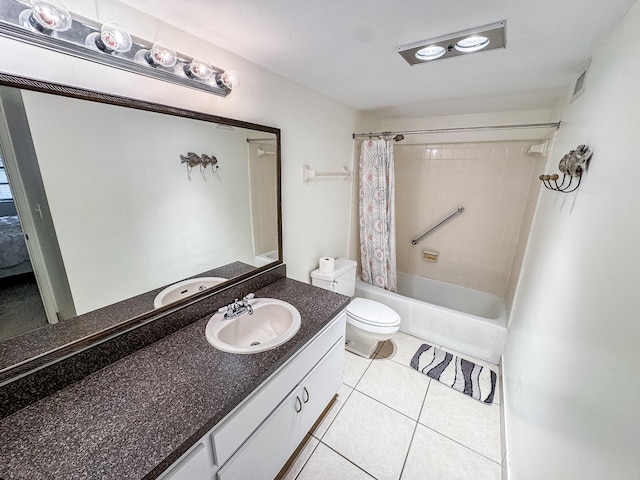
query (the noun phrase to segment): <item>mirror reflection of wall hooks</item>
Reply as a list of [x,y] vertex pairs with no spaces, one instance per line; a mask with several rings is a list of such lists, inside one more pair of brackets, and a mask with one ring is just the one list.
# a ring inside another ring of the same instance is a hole
[[[559,175],[555,174],[549,175],[545,174],[540,176],[539,178],[547,189],[564,193],[569,193],[575,191],[579,186],[581,181],[582,175],[586,169],[592,153],[585,145],[579,145],[576,149],[571,151],[563,156],[559,163],[558,169],[563,173],[562,181],[558,184]],[[577,183],[574,184],[574,179],[577,179]]]
[[217,158],[215,156],[211,156],[204,154],[201,157],[200,168],[203,173],[204,173],[208,165],[211,165],[211,168],[214,173],[218,170],[219,167]]
[[195,165],[200,165],[200,170],[204,173],[207,167],[207,166],[211,165],[212,170],[215,174],[219,167],[217,158],[214,156],[210,156],[206,154],[198,155],[193,152],[188,152],[186,156],[180,155],[181,160],[181,164],[186,163],[187,167],[187,171],[190,173]]

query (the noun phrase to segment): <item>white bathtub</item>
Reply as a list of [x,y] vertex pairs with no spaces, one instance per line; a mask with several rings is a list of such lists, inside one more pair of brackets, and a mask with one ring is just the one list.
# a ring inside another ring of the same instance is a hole
[[356,296],[378,301],[394,309],[401,317],[400,331],[495,364],[499,363],[507,337],[507,317],[504,301],[495,295],[419,276],[398,272],[398,294],[392,293],[366,283],[359,279],[356,283]]
[[272,251],[263,253],[254,257],[254,266],[258,267],[266,265],[278,260],[278,250],[274,250]]

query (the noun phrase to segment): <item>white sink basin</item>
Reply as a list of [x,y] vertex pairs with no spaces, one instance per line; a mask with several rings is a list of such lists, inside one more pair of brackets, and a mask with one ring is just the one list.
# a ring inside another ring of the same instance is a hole
[[196,278],[185,280],[169,286],[161,291],[154,299],[154,308],[158,308],[167,305],[224,282],[228,280],[227,278],[217,277],[200,277]]
[[301,318],[297,309],[289,303],[280,300],[269,298],[257,298],[249,301],[254,314],[244,313],[234,318],[224,319],[224,313],[217,313],[213,315],[207,324],[205,332],[209,343],[220,350],[231,353],[248,354],[266,351],[283,344],[294,336],[300,328]]

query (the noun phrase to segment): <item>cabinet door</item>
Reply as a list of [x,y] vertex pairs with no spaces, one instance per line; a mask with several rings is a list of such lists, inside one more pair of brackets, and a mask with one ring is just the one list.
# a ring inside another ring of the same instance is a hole
[[286,461],[288,457],[287,451],[289,443],[288,439],[289,433],[294,427],[296,419],[296,395],[290,394],[279,407],[258,429],[218,472],[218,479],[223,480],[272,480]]
[[298,386],[280,405],[276,410],[218,472],[218,479],[223,480],[272,480],[302,440],[309,429],[337,391],[342,381],[344,356],[344,341],[342,337],[317,364]]
[[290,434],[289,441],[289,446],[291,453],[295,450],[334,396],[342,384],[344,367],[344,341],[335,345],[302,382],[296,391],[301,403],[301,411],[296,417],[294,427]]
[[174,467],[162,477],[162,480],[208,480],[212,478],[213,473],[208,461],[207,454],[204,443],[199,443],[186,457],[178,461]]

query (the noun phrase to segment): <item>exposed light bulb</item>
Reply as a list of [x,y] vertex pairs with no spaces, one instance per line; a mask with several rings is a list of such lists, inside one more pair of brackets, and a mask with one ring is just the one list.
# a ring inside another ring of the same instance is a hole
[[202,80],[206,80],[210,79],[214,72],[213,67],[209,63],[202,60],[197,59],[193,59],[190,63],[184,66],[184,71],[187,76],[191,78],[197,78]]
[[115,22],[107,22],[102,25],[100,33],[96,32],[89,34],[84,42],[88,47],[92,48],[94,47],[106,53],[111,53],[116,52],[123,53],[128,51],[131,49],[133,42],[131,36],[125,29]]
[[455,50],[465,53],[470,53],[478,51],[488,46],[491,40],[487,37],[482,35],[474,35],[458,41],[455,45]]
[[41,33],[50,34],[57,31],[59,32],[68,30],[72,24],[71,14],[62,3],[57,0],[32,0],[29,2],[30,8],[21,12],[19,16],[19,21],[22,26],[35,30]]
[[155,67],[159,66],[166,67],[173,67],[177,62],[177,53],[165,42],[159,41],[154,43],[150,50],[140,50],[136,55],[141,52],[144,60],[150,65]]
[[420,60],[433,60],[442,57],[446,53],[446,49],[440,45],[431,45],[423,48],[419,50],[415,53],[415,57]]
[[232,90],[236,88],[240,85],[240,78],[237,72],[233,70],[227,70],[222,73],[216,74],[216,83],[221,87],[225,87]]

